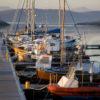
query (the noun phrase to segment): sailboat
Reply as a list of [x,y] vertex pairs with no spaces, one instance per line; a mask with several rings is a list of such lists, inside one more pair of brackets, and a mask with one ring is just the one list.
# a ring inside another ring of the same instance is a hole
[[[37,61],[36,64],[36,66],[37,70],[36,68],[38,78],[39,78],[45,81],[49,81],[51,78],[51,81],[55,82],[59,80],[57,79],[60,79],[62,75],[61,70],[61,69],[53,67],[52,66],[52,55],[50,54],[43,54],[45,55],[40,55],[40,56]],[[63,67],[62,69],[64,70]],[[58,70],[59,70],[59,71],[58,72]]]
[[49,84],[47,88],[49,89],[47,90],[55,96],[67,97],[72,96],[82,96],[80,97],[88,96],[86,97],[93,96],[98,96],[99,98],[100,94],[100,89],[99,85],[95,86],[79,86],[79,81],[78,81],[76,77],[75,79],[75,67],[70,67],[70,69],[67,75],[66,76],[62,76],[60,80],[59,80],[57,84]]
[[[70,66],[69,64],[69,69],[66,75],[63,75],[57,83],[50,83],[47,88],[48,88],[48,90],[52,95],[57,96],[63,97],[65,98],[70,97],[74,96],[72,97],[77,97],[79,96],[84,98],[85,97],[100,97],[100,84],[96,84],[93,86],[85,85],[85,86],[81,84],[81,87],[79,83],[81,82],[79,81],[77,76],[76,78],[76,70],[77,72],[76,66],[73,62]],[[63,0],[64,4],[64,7],[63,12],[65,8],[65,0]]]
[[[43,30],[38,31],[38,30],[34,28],[36,28],[35,21],[35,10],[34,12],[35,6],[35,0],[24,0],[27,1],[22,4],[25,5],[26,3],[26,10],[27,16],[26,20],[27,19],[26,23],[25,30],[20,32],[16,32],[13,38],[11,37],[9,37],[9,39],[12,43],[13,44],[12,47],[14,49],[15,53],[18,57],[18,61],[23,61],[27,60],[26,57],[27,59],[27,55],[31,56],[31,59],[37,59],[37,54],[41,54],[40,53],[45,51],[46,50],[47,52],[52,51],[57,51],[61,50],[59,48],[59,45],[60,43],[58,39],[57,41],[53,39],[53,42],[48,42],[51,40],[49,39],[47,41],[45,37],[41,38],[43,39],[39,38],[38,34],[41,33],[42,35],[43,31]],[[50,30],[46,32],[49,33],[49,34],[53,32],[56,32],[54,31]],[[50,48],[51,44],[53,44],[54,44],[54,45],[53,45],[51,51]],[[49,37],[50,36],[46,36],[48,39]],[[58,44],[56,45],[55,45],[56,43]],[[49,49],[47,48],[50,47]],[[59,49],[55,49],[56,48],[57,48]]]
[[[9,35],[9,41],[12,43],[11,48],[13,48],[13,49],[15,53],[15,55],[19,56],[18,57],[18,61],[27,61],[25,60],[32,58],[30,57],[33,49],[33,45],[32,41],[34,36],[35,26],[34,18],[35,14],[34,12],[35,4],[35,0],[24,0],[23,3],[23,5],[21,11],[23,11],[23,7],[26,6],[25,12],[27,13],[26,16],[26,20],[27,18],[25,28],[23,31],[19,31],[17,30],[18,26],[17,24],[15,34]],[[16,17],[17,19],[18,14],[17,16],[18,12],[18,8],[16,13],[15,11],[14,21],[15,19]],[[10,29],[11,32],[13,29],[13,25]],[[18,21],[20,21],[19,19]],[[20,4],[20,1],[19,2]],[[18,23],[19,25],[19,22]]]
[[[72,36],[67,36],[67,39],[65,39],[64,32],[64,22],[63,18],[64,20],[64,15],[62,15],[62,32],[56,42],[55,40],[54,43],[52,38],[49,39],[50,43],[48,44],[51,45],[51,49],[50,47],[49,49],[50,45],[47,49],[50,51],[56,51],[56,53],[52,54],[52,58],[50,68],[46,68],[41,65],[42,63],[43,62],[40,62],[37,60],[38,63],[36,64],[37,70],[37,75],[40,79],[44,80],[48,80],[49,82],[51,76],[51,80],[54,81],[58,81],[61,77],[61,76],[66,74],[67,68],[66,66],[68,66],[68,63],[69,65],[72,59],[73,55],[76,55],[77,56],[74,52],[75,49],[71,51],[70,51],[69,55],[64,52],[66,52],[65,49],[66,47],[68,50],[68,47],[72,48],[76,46],[77,43],[76,42],[75,38],[72,38]],[[41,60],[45,60],[42,56],[41,58]],[[66,61],[66,56],[68,56],[67,59]],[[38,67],[38,65],[40,65],[42,66]],[[67,46],[69,45],[71,44],[71,46]],[[50,54],[52,53],[50,52],[49,52]],[[60,54],[61,52],[61,56]],[[41,56],[43,55],[39,55]],[[50,56],[49,54],[48,56]],[[63,58],[62,56],[63,54]],[[57,52],[58,51],[60,52]]]

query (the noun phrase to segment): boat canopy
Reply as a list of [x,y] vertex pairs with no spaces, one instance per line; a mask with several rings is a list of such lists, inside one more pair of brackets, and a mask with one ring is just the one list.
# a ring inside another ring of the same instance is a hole
[[74,47],[77,43],[76,39],[72,39],[70,40],[66,40],[65,43],[65,47],[69,47],[70,48]]
[[61,29],[59,28],[54,28],[56,29],[48,30],[47,32],[48,34],[55,33],[60,33],[61,31]]

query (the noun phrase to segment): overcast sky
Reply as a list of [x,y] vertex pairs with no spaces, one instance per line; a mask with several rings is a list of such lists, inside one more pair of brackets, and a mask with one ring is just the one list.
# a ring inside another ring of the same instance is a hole
[[[81,8],[80,7],[82,8],[85,7],[89,9],[96,10],[100,10],[100,0],[67,0],[69,4],[71,9]],[[45,8],[43,9],[47,8],[48,9],[53,8],[55,8],[53,9],[58,8],[58,1],[60,0],[35,0],[36,2],[36,8]],[[0,7],[4,7],[17,8],[17,5],[19,0],[0,0]],[[20,0],[22,1],[24,0]]]

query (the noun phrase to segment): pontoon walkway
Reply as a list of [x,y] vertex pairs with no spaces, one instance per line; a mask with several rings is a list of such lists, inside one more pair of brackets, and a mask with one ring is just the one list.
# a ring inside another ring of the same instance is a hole
[[25,97],[23,92],[20,87],[19,80],[18,82],[18,77],[17,77],[13,68],[13,66],[10,60],[10,59],[7,54],[6,46],[2,45],[2,40],[0,37],[0,100],[25,100]]

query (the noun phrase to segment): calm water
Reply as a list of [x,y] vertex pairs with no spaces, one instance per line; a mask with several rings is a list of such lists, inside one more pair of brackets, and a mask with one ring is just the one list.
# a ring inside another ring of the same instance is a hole
[[[82,37],[82,43],[85,44],[93,45],[94,44],[95,45],[96,44],[100,45],[100,26],[87,26],[89,25],[84,26],[80,25],[82,26],[78,26],[78,29]],[[95,61],[93,69],[94,72],[100,72],[100,56],[91,56],[90,59],[91,61]],[[86,50],[86,54],[89,55],[96,55],[94,54],[99,55],[100,55],[100,49],[96,50],[98,49],[88,49],[90,50]],[[68,26],[66,29],[66,34],[74,34],[72,33],[78,34],[76,30],[73,26]],[[88,70],[88,66],[90,66],[88,63],[87,65],[84,66],[87,66],[83,68],[87,70]]]

